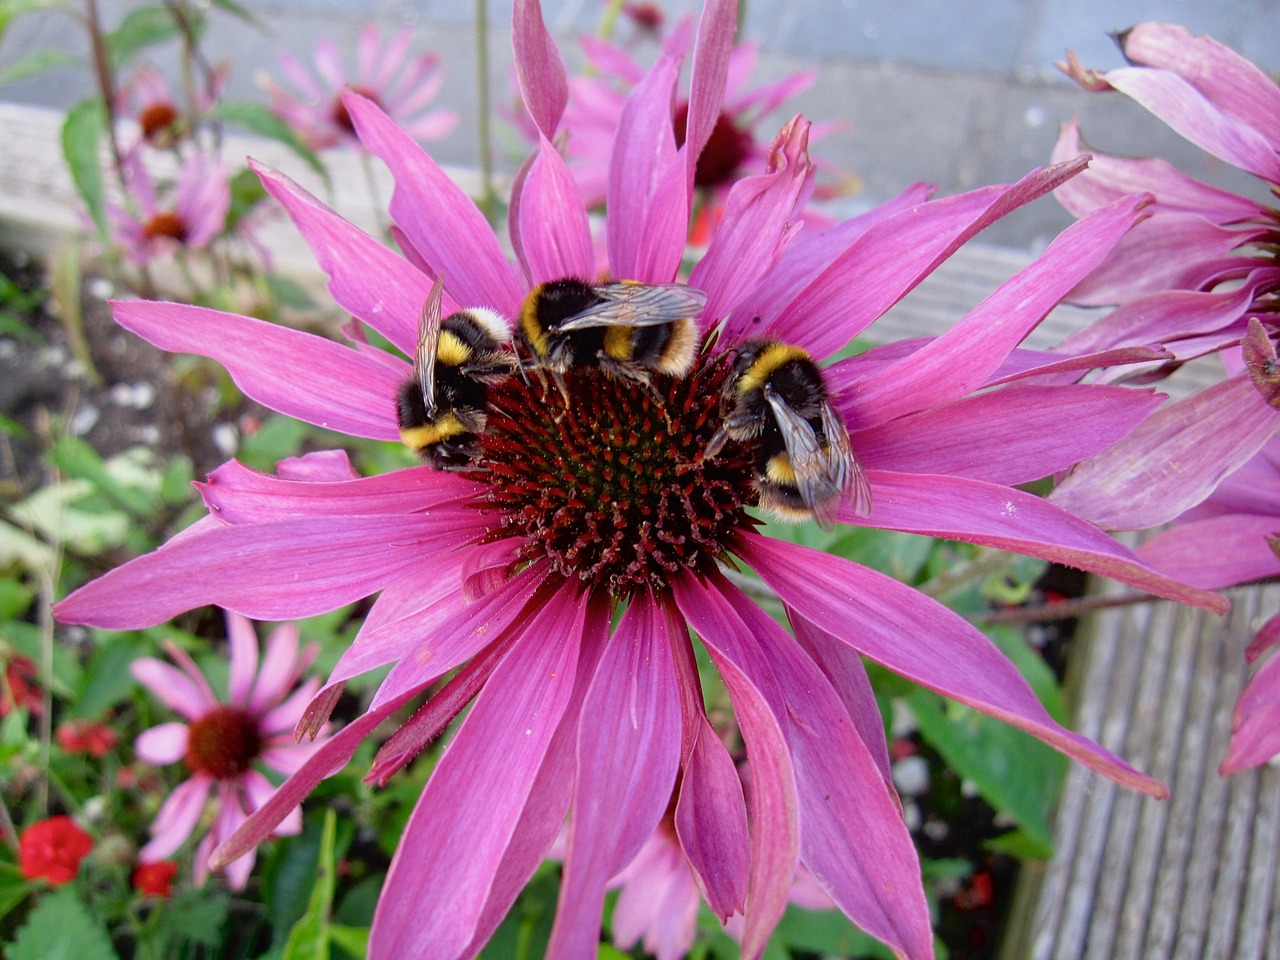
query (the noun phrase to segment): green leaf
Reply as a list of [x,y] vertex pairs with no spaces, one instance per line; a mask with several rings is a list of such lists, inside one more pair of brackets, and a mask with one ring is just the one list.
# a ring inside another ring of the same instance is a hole
[[289,147],[328,183],[328,173],[318,155],[305,144],[288,124],[263,104],[247,102],[224,102],[219,104],[210,112],[210,116],[223,119],[230,123],[241,126],[256,134],[282,143]]
[[67,66],[77,66],[81,63],[79,59],[64,51],[47,49],[37,51],[11,64],[0,73],[0,85],[18,82],[53,68]]
[[1045,861],[1051,859],[1053,852],[1052,844],[1046,844],[1040,839],[1023,830],[1014,830],[983,842],[984,848],[998,853],[1002,853],[1020,860],[1034,860]]
[[96,225],[100,238],[105,246],[107,235],[102,169],[99,153],[99,145],[106,130],[107,119],[102,100],[90,97],[69,111],[61,131],[61,141],[64,157],[78,192]]
[[70,715],[77,718],[93,720],[127,697],[137,685],[129,669],[131,662],[146,654],[145,646],[137,639],[127,635],[109,634],[107,643],[94,654],[84,673],[78,695],[74,698]]
[[1013,816],[1027,834],[1049,848],[1053,843],[1048,817],[1066,772],[1067,758],[1029,734],[958,704],[945,702],[932,692],[917,690],[907,698],[907,703],[916,719],[921,734],[960,775],[972,781],[984,798],[997,810]]
[[161,918],[163,927],[181,939],[212,948],[217,948],[222,941],[222,929],[227,917],[229,902],[225,892],[206,887],[200,890],[189,890],[181,892],[165,903]]
[[297,310],[311,310],[315,308],[316,304],[302,285],[288,278],[275,274],[268,274],[264,279],[273,297],[281,306]]
[[230,181],[231,201],[225,223],[225,230],[230,233],[252,210],[256,205],[266,199],[267,193],[258,176],[250,169],[246,167],[237,171]]
[[105,462],[92,446],[79,437],[64,435],[56,441],[51,456],[55,465],[66,475],[86,480],[121,507],[137,517],[153,517],[158,511],[157,491],[158,479],[154,471],[154,456],[140,447]]
[[43,898],[27,917],[27,922],[18,930],[17,935],[7,954],[8,960],[119,960],[105,927],[93,917],[85,905],[80,902],[72,888],[64,887]]
[[20,616],[28,610],[34,598],[34,591],[18,580],[6,578],[0,581],[0,620],[9,620]]
[[269,29],[263,21],[249,10],[234,0],[212,0],[214,6],[227,12],[264,33],[269,33]]
[[326,810],[321,840],[317,878],[313,887],[306,912],[294,925],[286,942],[282,960],[329,960],[329,920],[335,888],[335,855],[336,815],[332,809]]
[[5,0],[0,5],[0,40],[2,40],[5,33],[12,22],[20,16],[40,10],[48,5],[47,0]]
[[[113,67],[118,68],[143,49],[179,36],[182,32],[178,22],[170,10],[163,6],[137,7],[128,13],[117,28],[109,33],[105,39]],[[193,5],[183,5],[192,19],[195,35],[199,36],[203,29],[204,19]]]
[[36,572],[53,569],[55,553],[52,548],[23,530],[0,519],[0,565],[6,566],[16,563],[28,571]]
[[810,911],[790,906],[777,927],[773,938],[781,940],[793,949],[812,953],[848,957],[893,959],[893,951],[873,937],[858,929],[838,910]]
[[1028,641],[1025,632],[1007,625],[995,625],[986,627],[982,630],[1011,661],[1028,682],[1046,710],[1055,721],[1064,724],[1068,722],[1069,717],[1056,676],[1039,652]]
[[362,958],[367,955],[370,930],[366,927],[356,927],[337,925],[330,925],[329,934],[331,942],[347,953],[356,958]]
[[7,863],[0,863],[0,919],[6,916],[19,904],[25,900],[37,884],[24,878],[16,865]]

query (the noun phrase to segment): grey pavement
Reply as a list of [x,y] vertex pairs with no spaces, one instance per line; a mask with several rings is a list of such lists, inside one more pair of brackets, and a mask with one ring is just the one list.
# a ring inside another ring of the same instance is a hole
[[[1122,62],[1108,34],[1148,18],[1172,21],[1215,36],[1249,56],[1273,74],[1280,68],[1280,0],[815,0],[746,0],[744,36],[760,45],[761,55],[755,78],[762,82],[805,67],[819,70],[818,82],[790,105],[814,121],[839,120],[846,126],[814,148],[815,152],[861,176],[864,189],[847,203],[850,212],[883,201],[914,180],[937,181],[943,194],[1016,179],[1047,160],[1060,123],[1076,115],[1091,146],[1111,153],[1163,156],[1194,176],[1263,199],[1257,183],[1186,143],[1121,95],[1086,94],[1060,75],[1051,65],[1070,46],[1091,66],[1109,68]],[[464,119],[457,133],[431,150],[442,162],[474,166],[476,159],[475,47],[472,3],[453,0],[242,0],[269,28],[262,34],[214,10],[208,40],[211,56],[233,61],[230,97],[263,99],[254,79],[259,72],[277,73],[276,52],[285,45],[305,59],[319,37],[330,35],[352,52],[357,31],[371,18],[390,28],[407,22],[417,29],[416,47],[441,52],[449,73],[439,101],[457,109]],[[69,18],[45,14],[17,21],[0,49],[0,69],[30,49],[57,48],[84,53],[85,39]],[[982,240],[1023,250],[1041,247],[1070,219],[1047,197],[988,229]],[[65,108],[89,92],[87,71],[62,69],[0,89],[0,99]],[[604,5],[598,0],[544,0],[546,19],[563,44],[571,68],[580,62],[571,36],[595,29]],[[496,97],[510,97],[510,0],[489,4],[491,75]],[[99,0],[106,23],[112,25],[135,3]],[[690,0],[662,3],[671,18],[699,6]],[[156,64],[173,76],[174,51],[157,48]],[[503,162],[512,167],[517,154],[510,148]],[[513,148],[514,139],[500,136],[500,144]]]

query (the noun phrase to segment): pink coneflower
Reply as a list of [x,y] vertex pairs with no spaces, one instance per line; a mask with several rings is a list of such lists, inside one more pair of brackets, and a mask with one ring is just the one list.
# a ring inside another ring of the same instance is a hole
[[[916,590],[849,561],[762,535],[749,512],[759,498],[754,461],[737,441],[706,457],[723,419],[730,346],[774,336],[825,360],[848,343],[979,229],[1076,172],[1082,163],[1036,171],[1021,181],[929,203],[920,187],[860,219],[804,235],[794,219],[812,187],[806,124],[797,117],[776,139],[768,171],[731,189],[721,227],[688,282],[705,294],[701,328],[722,330],[684,375],[637,383],[586,367],[555,378],[513,375],[492,385],[473,469],[453,472],[423,465],[361,479],[338,452],[283,462],[274,477],[228,462],[200,486],[211,514],[181,537],[85,586],[57,606],[59,618],[117,629],[160,621],[208,601],[263,619],[302,617],[379,593],[361,630],[300,726],[305,732],[326,716],[347,678],[393,663],[368,712],[335,735],[217,855],[221,863],[241,854],[393,712],[443,678],[449,680],[380,751],[370,778],[385,782],[470,704],[408,822],[379,902],[369,945],[371,958],[472,957],[482,947],[569,817],[564,882],[548,957],[594,957],[605,888],[651,836],[671,806],[680,846],[713,912],[744,915],[743,956],[759,956],[803,866],[853,921],[909,958],[932,957],[932,938],[918,860],[893,789],[861,654],[964,703],[1014,724],[1122,783],[1158,795],[1164,788],[1050,718],[1014,666],[969,622]],[[396,182],[390,211],[404,257],[363,233],[278,173],[259,171],[316,252],[337,303],[400,350],[399,356],[201,307],[145,302],[116,303],[117,321],[165,349],[216,356],[247,394],[282,412],[357,436],[399,442],[395,397],[411,373],[421,311],[438,277],[445,277],[444,311],[481,306],[514,320],[533,286],[564,277],[595,277],[596,259],[585,204],[551,139],[564,109],[568,80],[535,1],[515,5],[516,62],[526,103],[543,139],[512,190],[511,261],[483,215],[409,136],[372,102],[350,93],[345,101],[364,146],[389,166]],[[931,342],[897,345],[827,366],[825,375],[873,491],[871,509],[842,505],[839,520],[1008,548],[1105,573],[1161,594],[1223,610],[1223,600],[1166,579],[1096,528],[1016,488],[1113,443],[1150,412],[1154,397],[1115,387],[993,385],[1010,351],[1140,217],[1143,198],[1128,198],[1077,224],[949,332]],[[737,5],[719,0],[705,8],[696,42],[688,139],[679,149],[669,120],[679,61],[664,54],[624,104],[610,173],[606,241],[611,276],[646,283],[677,282],[692,201],[694,164],[718,117]],[[750,801],[706,714],[689,628],[706,647],[731,697],[751,768]],[[784,603],[792,629],[784,629],[725,575],[723,562],[754,570]]]
[[118,243],[128,258],[139,265],[185,250],[205,249],[224,229],[231,200],[228,176],[221,163],[200,153],[194,153],[184,160],[173,184],[158,183],[148,171],[139,152],[124,158],[124,171],[129,193],[130,208],[108,204],[108,215]]
[[259,81],[270,97],[272,109],[290,125],[313,150],[344,144],[360,146],[343,98],[344,91],[352,90],[380,105],[417,141],[440,141],[449,135],[459,122],[456,112],[446,109],[427,110],[438,93],[444,78],[437,55],[430,53],[411,55],[412,28],[403,27],[385,47],[375,24],[368,24],[361,32],[357,46],[357,69],[354,78],[346,75],[336,43],[325,37],[316,44],[313,56],[314,74],[287,50],[280,53],[280,66],[293,89],[286,90],[264,75]]
[[[174,854],[195,831],[211,798],[216,808],[212,824],[195,851],[195,883],[202,884],[209,873],[209,854],[270,798],[276,788],[257,767],[261,765],[281,775],[293,774],[321,745],[322,738],[301,745],[291,735],[304,707],[320,686],[316,678],[295,686],[318,649],[313,647],[299,653],[297,626],[283,623],[271,632],[259,670],[259,647],[253,623],[241,615],[227,611],[231,669],[227,699],[218,699],[194,661],[182,650],[171,645],[167,650],[179,669],[155,658],[142,658],[132,665],[133,676],[161,701],[188,721],[163,723],[140,734],[135,745],[139,758],[156,766],[183,762],[190,775],[166,800],[151,827],[152,839],[138,854],[141,864],[159,863]],[[255,858],[253,852],[225,868],[230,885],[237,890],[245,886]],[[295,805],[275,828],[275,834],[295,834],[301,830],[301,812]]]
[[[159,149],[172,148],[189,134],[194,119],[179,104],[163,74],[149,64],[140,67],[120,90],[116,98],[118,114],[136,121],[142,142]],[[195,109],[201,113],[210,109],[221,95],[229,73],[229,66],[223,65],[212,71],[206,84],[196,91]]]

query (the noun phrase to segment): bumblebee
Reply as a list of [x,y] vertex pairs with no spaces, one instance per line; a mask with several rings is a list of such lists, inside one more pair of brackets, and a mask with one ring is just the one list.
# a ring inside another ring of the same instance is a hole
[[749,340],[737,349],[732,374],[725,386],[725,402],[731,406],[723,425],[710,442],[704,457],[713,457],[728,439],[756,444],[755,482],[761,506],[789,519],[814,519],[823,530],[833,529],[841,502],[848,498],[856,515],[868,516],[872,504],[869,483],[851,448],[847,430],[832,405],[822,371],[805,350],[776,340]]
[[478,436],[486,428],[488,387],[511,373],[514,360],[507,346],[509,335],[507,325],[496,312],[483,308],[472,308],[454,313],[442,319],[443,277],[437,279],[424,303],[414,358],[414,375],[403,382],[397,394],[399,435],[404,443],[438,469],[456,469],[468,465],[478,452]]
[[681,284],[652,284],[629,281],[594,286],[578,278],[564,278],[538,285],[527,296],[522,306],[518,340],[537,365],[558,376],[574,367],[595,367],[614,377],[650,384],[654,373],[681,376],[691,368],[699,339],[695,318],[707,301],[704,292]]

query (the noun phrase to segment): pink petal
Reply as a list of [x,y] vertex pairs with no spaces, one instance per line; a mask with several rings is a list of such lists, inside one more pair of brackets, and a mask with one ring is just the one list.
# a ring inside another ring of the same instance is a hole
[[346,451],[339,449],[307,452],[297,457],[286,458],[276,462],[277,475],[282,479],[302,481],[338,481],[359,479],[360,475],[352,465]]
[[1029,482],[1065,469],[1119,441],[1161,404],[1162,396],[1153,392],[1106,386],[1065,385],[1056,387],[1020,386],[984,393],[908,415],[876,428],[852,433],[853,448],[865,467],[924,474],[948,474],[1011,485]]
[[1274,80],[1254,64],[1211,37],[1206,36],[1192,37],[1185,27],[1169,24],[1149,22],[1140,24],[1123,34],[1121,39],[1125,55],[1132,62],[1172,71],[1191,83],[1216,107],[1259,130],[1274,145],[1280,144],[1280,90]]
[[1022,729],[1121,784],[1154,796],[1167,796],[1167,789],[1087,738],[1062,728],[1050,717],[1020,674],[988,638],[957,614],[923,594],[887,576],[830,555],[759,536],[745,537],[739,553],[798,615],[877,662],[919,684]]
[[247,706],[250,692],[258,664],[259,649],[257,636],[253,624],[246,618],[231,611],[225,611],[230,652],[229,702],[238,706]]
[[163,350],[206,356],[221,362],[244,393],[277,411],[317,425],[356,436],[399,441],[395,408],[395,394],[411,368],[405,363],[403,376],[395,377],[354,350],[306,333],[263,321],[201,307],[145,301],[113,301],[115,321]]
[[684,578],[675,584],[675,597],[682,613],[703,640],[731,696],[735,717],[744,737],[750,762],[751,800],[749,808],[751,857],[742,952],[745,957],[758,957],[786,907],[790,881],[798,864],[800,836],[800,813],[796,777],[784,729],[785,713],[780,715],[749,675],[738,663],[745,658],[741,647],[749,641],[745,627],[726,609],[728,601],[712,587],[705,587],[693,578]]
[[1208,496],[1221,479],[1239,467],[1267,442],[1280,424],[1280,413],[1262,401],[1247,374],[1240,374],[1157,411],[1124,440],[1077,466],[1049,497],[1054,504],[1109,529],[1140,529],[1165,523]]
[[578,740],[578,762],[568,846],[556,918],[547,953],[548,958],[589,956],[596,949],[606,886],[613,875],[634,857],[661,821],[673,794],[680,757],[680,705],[670,643],[687,635],[682,623],[671,617],[651,597],[634,597],[604,652],[584,701]]
[[[868,471],[876,497],[870,517],[857,517],[857,523],[969,542],[1041,558],[1107,576],[1155,594],[1223,613],[1229,605],[1220,596],[1184,585],[1161,574],[1093,524],[1041,498],[1013,488],[960,477],[903,474],[876,470]],[[852,513],[845,513],[844,520],[853,522]]]
[[697,159],[710,138],[721,111],[730,56],[737,27],[737,0],[709,0],[703,7],[696,37],[690,83],[690,93],[686,124],[686,141],[684,147],[687,184],[686,195],[692,194]]
[[1246,650],[1246,661],[1253,664],[1266,650],[1280,643],[1280,614],[1276,614],[1266,621],[1255,636],[1250,642]]
[[515,62],[519,90],[528,111],[543,136],[548,139],[553,137],[568,100],[567,70],[556,45],[546,29],[539,0],[516,0],[513,11],[513,23],[512,27]]
[[381,516],[342,518],[325,517],[219,528],[168,545],[115,569],[78,590],[55,606],[55,614],[65,623],[84,623],[109,629],[135,629],[160,623],[197,606],[214,603],[260,620],[288,620],[323,613],[369,595],[450,545],[438,539],[438,525],[430,517]]
[[195,828],[203,811],[213,781],[207,775],[195,774],[175,788],[161,807],[150,828],[153,839],[139,851],[139,861],[152,862],[170,857],[185,842]]
[[258,175],[267,191],[285,208],[322,268],[330,277],[327,288],[338,305],[382,334],[409,357],[413,355],[421,313],[431,287],[430,278],[418,272],[400,255],[354,226],[287,177],[251,161],[250,165]]
[[139,758],[150,764],[158,766],[179,762],[185,755],[188,745],[188,724],[170,722],[153,727],[143,732],[136,738],[134,746],[135,752]]
[[375,913],[370,942],[371,955],[406,958],[455,957],[471,941],[499,866],[571,693],[585,612],[585,596],[574,600],[559,597],[547,605],[494,673],[436,767],[404,831]]
[[1230,514],[1179,524],[1158,534],[1138,548],[1138,555],[1167,575],[1205,589],[1218,589],[1280,575],[1280,563],[1266,538],[1280,535],[1280,516],[1271,515]]
[[1220,773],[1227,775],[1265,762],[1280,752],[1280,655],[1271,658],[1247,684],[1237,705],[1231,740],[1227,754],[1220,767]]
[[858,382],[856,400],[844,411],[851,429],[871,427],[912,412],[964,396],[983,385],[1010,352],[1042,320],[1072,286],[1090,272],[1133,224],[1149,199],[1141,195],[1128,197],[1069,226],[1035,261],[1006,282],[954,326],[907,358],[871,374]]
[[682,960],[691,948],[696,932],[699,901],[698,890],[679,846],[665,830],[660,829],[618,880],[621,888],[614,906],[611,923],[614,943],[622,950],[631,950],[643,940],[644,950],[660,960]]
[[[917,855],[893,792],[853,726],[850,716],[817,666],[772,619],[726,581],[718,577],[699,590],[678,584],[675,596],[722,670],[726,657],[754,681],[780,723],[794,759],[803,860],[818,877],[842,910],[859,926],[910,958],[933,958],[933,940]],[[752,756],[753,799],[759,787],[760,769]],[[785,875],[788,893],[793,870]]]
[[[300,666],[298,653],[299,641],[299,632],[296,624],[282,624],[272,631],[268,639],[267,650],[248,705],[251,711],[259,714],[280,702],[297,679]],[[288,726],[297,721],[295,716]]]
[[363,145],[386,163],[397,183],[389,206],[392,217],[409,238],[416,251],[431,268],[433,277],[445,273],[454,301],[469,307],[488,307],[511,319],[518,315],[523,296],[494,232],[473,202],[449,178],[418,144],[387,117],[375,104],[350,91],[343,97]]
[[198,719],[218,702],[205,682],[198,682],[184,672],[160,660],[148,657],[135,660],[130,666],[130,671],[136,680],[149,690],[154,696],[172,710],[193,721]]
[[576,183],[564,161],[548,140],[543,136],[539,149],[522,183],[517,201],[518,206],[519,240],[516,244],[532,285],[567,277],[592,279],[595,275],[595,255],[585,207]]
[[786,126],[775,141],[771,152],[769,172],[760,176],[744,178],[734,183],[725,202],[724,219],[714,235],[706,254],[695,266],[690,275],[690,284],[707,293],[708,299],[703,315],[711,324],[726,316],[741,297],[743,290],[751,289],[771,270],[797,228],[796,220],[812,185],[813,168],[807,153],[809,124],[797,118]]

